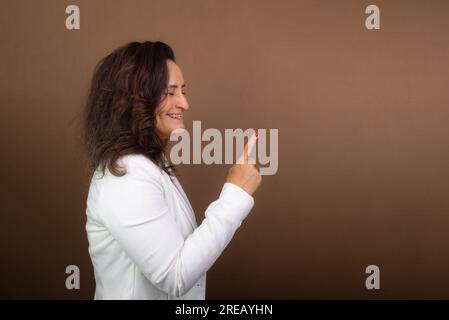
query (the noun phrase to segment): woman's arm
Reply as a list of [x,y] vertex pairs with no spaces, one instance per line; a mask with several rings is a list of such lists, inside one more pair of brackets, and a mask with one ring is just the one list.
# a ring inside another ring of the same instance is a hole
[[173,218],[168,213],[168,209],[162,187],[161,176],[157,167],[150,165],[146,162],[128,161],[126,168],[127,174],[120,178],[109,174],[103,182],[100,201],[101,217],[110,232],[133,262],[137,265],[143,274],[156,286],[165,292],[177,297],[184,295],[216,261],[254,205],[254,198],[241,188],[232,183],[225,183],[218,199],[210,204],[205,212],[205,218],[199,226],[185,240]]

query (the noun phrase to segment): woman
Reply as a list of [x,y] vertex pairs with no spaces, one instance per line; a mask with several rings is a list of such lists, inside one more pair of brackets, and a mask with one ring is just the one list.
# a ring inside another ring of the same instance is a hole
[[192,208],[175,174],[175,169],[165,155],[170,134],[175,129],[184,127],[183,117],[189,106],[185,96],[185,84],[181,70],[176,64],[173,50],[163,42],[132,42],[117,49],[100,61],[95,70],[85,110],[83,135],[92,175],[87,201],[87,220],[86,227],[89,244],[89,252],[94,268],[96,284],[95,299],[205,299],[206,273],[220,255],[254,205],[253,194],[261,183],[261,176],[253,164],[246,162],[232,166],[218,198],[207,207],[203,222],[198,226]]

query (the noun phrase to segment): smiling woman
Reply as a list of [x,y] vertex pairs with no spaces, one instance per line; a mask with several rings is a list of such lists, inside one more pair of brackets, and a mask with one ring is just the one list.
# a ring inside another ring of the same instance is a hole
[[101,60],[95,70],[84,114],[84,139],[92,176],[87,201],[87,219],[86,228],[89,244],[89,252],[94,269],[96,284],[95,299],[205,299],[206,273],[223,251],[254,205],[253,195],[260,184],[261,177],[254,164],[250,164],[246,156],[244,162],[231,167],[218,199],[208,206],[203,222],[198,226],[193,209],[176,176],[174,166],[165,155],[170,135],[176,129],[184,128],[184,114],[189,108],[184,90],[185,84],[182,72],[176,63],[172,49],[164,43],[147,41],[142,43],[133,42],[119,48]]
[[[175,67],[175,57],[171,48],[163,42],[147,42],[142,43],[132,42],[117,49],[102,59],[97,65],[92,79],[91,86],[84,114],[84,141],[89,159],[89,167],[92,172],[100,166],[103,173],[106,167],[117,176],[121,176],[125,174],[117,165],[117,161],[120,157],[131,154],[143,154],[168,173],[171,166],[166,166],[163,156],[164,142],[164,137],[156,134],[156,123],[160,124],[160,131],[165,135],[171,126],[166,124],[162,115],[163,110],[175,110],[179,104],[183,110],[187,107],[187,101],[181,101],[179,96],[167,98],[167,93],[172,91],[167,88],[168,81],[179,81],[182,76],[179,69]],[[173,73],[173,80],[169,78],[169,68]],[[155,123],[155,112],[157,108],[159,112]]]
[[169,83],[165,98],[156,110],[156,129],[160,136],[164,137],[164,140],[168,139],[172,131],[184,127],[183,117],[184,119],[184,113],[189,107],[188,103],[185,97],[185,91],[183,90],[185,86],[182,72],[175,62],[171,60],[167,60],[167,66],[169,74]]

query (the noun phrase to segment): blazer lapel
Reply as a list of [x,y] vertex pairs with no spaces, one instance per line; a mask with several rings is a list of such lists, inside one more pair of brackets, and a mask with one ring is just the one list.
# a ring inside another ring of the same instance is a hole
[[178,192],[182,198],[183,199],[182,203],[188,213],[188,215],[189,219],[194,227],[196,229],[197,225],[195,214],[193,208],[192,208],[189,200],[178,180],[175,176],[173,182]]
[[175,192],[177,196],[176,197],[180,206],[181,206],[183,210],[182,210],[184,215],[188,220],[193,229],[197,228],[197,224],[194,212],[187,197],[182,188],[182,187],[176,177],[170,178],[167,174],[166,178],[171,181],[170,182],[171,187]]
[[[182,210],[184,214],[188,220],[193,229],[197,228],[197,223],[195,215],[193,209],[190,204],[190,203],[183,189],[178,180],[175,176],[171,177],[168,174],[162,170],[162,172],[164,172],[164,176],[170,181],[170,185],[172,189],[174,189],[177,195],[178,202],[180,205],[184,210]],[[170,164],[167,158],[164,153],[164,160],[166,165]]]

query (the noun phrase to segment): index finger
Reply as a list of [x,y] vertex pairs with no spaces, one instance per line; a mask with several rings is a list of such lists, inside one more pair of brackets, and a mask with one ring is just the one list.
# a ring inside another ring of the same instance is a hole
[[255,132],[249,139],[247,143],[244,148],[243,154],[242,154],[237,162],[239,164],[245,163],[246,164],[255,164],[255,160],[253,159],[249,156],[252,152],[256,142],[257,138],[257,132]]

